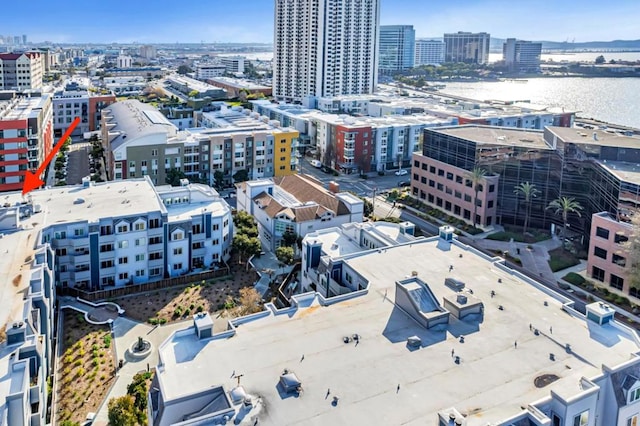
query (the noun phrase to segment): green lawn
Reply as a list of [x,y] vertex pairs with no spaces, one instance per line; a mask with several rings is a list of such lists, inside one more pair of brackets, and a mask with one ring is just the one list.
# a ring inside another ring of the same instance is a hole
[[558,248],[549,252],[550,258],[549,265],[553,272],[556,272],[570,267],[579,264],[579,259],[570,252],[562,249],[563,248]]
[[512,239],[517,242],[528,243],[534,243],[546,240],[550,238],[549,234],[541,231],[536,230],[532,230],[528,232],[526,236],[520,231],[516,229],[507,229],[507,230],[499,232],[494,233],[486,237],[487,239],[499,241],[503,241],[507,242]]

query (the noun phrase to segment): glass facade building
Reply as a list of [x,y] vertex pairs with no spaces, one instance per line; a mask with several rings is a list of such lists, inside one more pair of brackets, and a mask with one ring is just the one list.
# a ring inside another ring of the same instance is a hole
[[[413,194],[419,197],[424,193],[426,203],[430,198],[429,193],[444,197],[444,206],[447,200],[455,203],[455,182],[438,194],[438,186],[429,187],[429,175],[422,176],[416,165],[428,171],[430,162],[451,166],[453,175],[468,176],[475,166],[484,169],[488,179],[497,179],[496,209],[495,216],[489,223],[480,221],[480,225],[501,224],[523,225],[527,204],[523,196],[514,189],[523,182],[533,183],[539,192],[531,201],[530,226],[549,229],[552,223],[560,225],[563,220],[547,207],[551,201],[561,196],[574,197],[583,208],[581,215],[569,214],[569,234],[584,236],[588,242],[592,214],[604,212],[624,221],[640,203],[640,139],[608,134],[604,132],[594,133],[592,137],[574,128],[547,127],[544,132],[470,125],[435,129],[426,129],[424,134],[423,153],[415,158],[412,184]],[[453,214],[463,219],[468,217]]]
[[414,67],[415,53],[415,31],[412,25],[392,25],[384,26],[380,26],[379,53],[379,71],[381,74],[386,73],[391,73],[410,69]]

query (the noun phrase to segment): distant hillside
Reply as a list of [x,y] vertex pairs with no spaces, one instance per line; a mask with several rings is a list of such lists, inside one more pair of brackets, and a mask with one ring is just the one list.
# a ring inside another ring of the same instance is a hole
[[[601,41],[579,42],[574,43],[570,42],[542,41],[542,48],[545,50],[594,50],[598,49],[605,50],[636,49],[640,50],[640,40],[616,40],[612,41]],[[490,50],[493,52],[501,52],[503,44],[507,39],[492,37],[490,41]]]

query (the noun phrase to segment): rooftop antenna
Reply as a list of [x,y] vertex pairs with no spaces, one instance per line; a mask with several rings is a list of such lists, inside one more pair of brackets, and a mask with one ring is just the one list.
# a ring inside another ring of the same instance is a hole
[[242,376],[243,378],[244,374],[238,374],[240,375],[236,375],[237,381],[237,385],[239,388],[240,384],[240,380]]

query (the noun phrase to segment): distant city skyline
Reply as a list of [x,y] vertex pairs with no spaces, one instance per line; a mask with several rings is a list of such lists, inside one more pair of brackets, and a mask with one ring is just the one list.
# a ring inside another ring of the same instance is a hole
[[[27,12],[19,2],[10,2],[3,6],[3,16],[12,17],[3,21],[0,30],[1,35],[28,35],[30,41],[36,42],[50,41],[56,43],[92,43],[253,42],[270,43],[273,39],[273,0],[246,0],[242,2],[203,2],[192,8],[165,0],[156,0],[150,8],[148,3],[113,0],[109,2],[84,2],[69,0],[62,7],[57,3],[37,0]],[[514,37],[527,40],[570,41],[582,42],[638,39],[637,18],[640,14],[640,3],[635,0],[614,0],[607,2],[584,0],[577,5],[553,0],[461,0],[454,2],[443,0],[381,0],[381,25],[399,24],[414,25],[417,38],[440,37],[446,32],[467,31],[485,31],[498,38]]]

